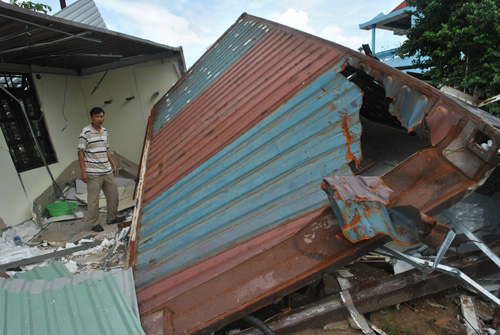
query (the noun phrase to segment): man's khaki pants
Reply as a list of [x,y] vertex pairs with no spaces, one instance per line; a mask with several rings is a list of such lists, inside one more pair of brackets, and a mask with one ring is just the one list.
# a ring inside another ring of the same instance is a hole
[[114,220],[117,216],[118,204],[118,193],[116,181],[113,173],[98,175],[88,175],[87,192],[88,190],[87,199],[87,208],[91,229],[99,224],[99,203],[100,191],[102,190],[105,196],[107,204],[107,213],[106,222],[108,223]]

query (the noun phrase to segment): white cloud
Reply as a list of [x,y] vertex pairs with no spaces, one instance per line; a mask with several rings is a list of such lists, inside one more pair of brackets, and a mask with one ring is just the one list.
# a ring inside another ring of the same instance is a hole
[[198,37],[191,29],[190,24],[186,18],[175,15],[168,11],[166,7],[160,7],[144,2],[139,3],[135,2],[126,2],[114,0],[104,0],[99,2],[99,6],[113,12],[114,16],[122,31],[125,29],[131,32],[135,32],[136,36],[140,36],[147,39],[166,44],[175,46],[187,44],[199,44],[208,43],[205,39]]
[[[204,53],[209,45],[215,41],[218,36],[202,36],[194,31],[193,24],[189,22],[187,18],[173,14],[167,8],[145,2],[140,2],[109,0],[97,0],[99,8],[109,29],[174,47],[182,46],[188,67],[194,63],[199,56]],[[106,14],[110,19],[105,18]]]
[[294,28],[314,35],[314,30],[309,24],[309,18],[307,12],[300,10],[298,11],[294,9],[289,9],[285,12],[280,14],[276,13],[277,14],[273,14],[268,18],[271,20]]
[[[347,3],[341,0],[311,0],[307,2],[296,0],[250,0],[246,2],[236,2],[232,0],[181,0],[171,3],[160,0],[151,0],[147,2],[135,0],[95,0],[98,7],[109,29],[175,47],[182,46],[187,65],[191,66],[236,20],[244,12],[289,26],[357,50],[362,44],[371,42],[371,32],[359,30],[359,24],[369,20],[382,10],[391,9],[401,2],[397,0],[387,0],[384,8],[375,7],[371,10],[367,10],[368,4],[371,8],[373,4],[370,0],[362,0],[352,3]],[[392,47],[393,36],[377,31],[377,49]],[[57,0],[45,0],[51,2]]]
[[363,44],[368,42],[365,39],[359,36],[347,36],[343,29],[338,26],[334,25],[330,25],[322,29],[318,36],[350,48],[356,50]]

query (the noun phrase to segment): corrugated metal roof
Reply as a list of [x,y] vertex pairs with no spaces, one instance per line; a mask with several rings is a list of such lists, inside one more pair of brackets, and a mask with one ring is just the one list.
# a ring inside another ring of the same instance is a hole
[[19,279],[23,279],[27,281],[40,280],[45,280],[50,281],[55,279],[64,277],[67,278],[71,278],[72,276],[71,272],[67,269],[65,265],[59,262],[54,262],[48,266],[40,267],[35,267],[29,271],[16,273],[16,274],[7,280]]
[[[171,274],[189,265],[216,254],[271,229],[324,207],[327,201],[318,186],[325,175],[332,174],[350,174],[348,152],[360,158],[359,137],[361,130],[357,114],[362,101],[359,88],[346,80],[339,72],[339,63],[267,117],[144,207],[137,266],[140,274],[137,278],[138,286],[158,276]],[[351,142],[347,143],[344,131],[348,123]],[[230,126],[237,128],[242,124],[237,120]],[[155,259],[154,266],[149,259]],[[164,177],[161,182],[169,182]]]
[[414,203],[417,208],[425,212],[445,207],[474,188],[497,161],[494,156],[498,146],[482,154],[469,139],[479,129],[495,140],[500,137],[500,132],[486,124],[481,113],[471,114],[463,106],[420,81],[350,49],[272,22],[244,14],[211,48],[153,109],[153,124],[146,139],[140,212],[133,217],[138,236],[131,238],[131,250],[142,317],[155,324],[168,334],[179,334],[199,331],[209,325],[214,329],[223,318],[250,312],[282,293],[313,277],[317,272],[345,261],[364,248],[350,245],[335,228],[317,236],[316,229],[328,220],[329,207],[326,195],[320,188],[323,177],[330,175],[353,175],[349,163],[356,167],[362,158],[360,139],[362,132],[359,113],[368,119],[399,127],[419,135],[428,147],[396,167],[384,182],[395,192],[394,206]]
[[101,28],[106,28],[106,25],[94,1],[92,0],[78,0],[60,11],[54,14],[53,16],[67,19],[72,21],[86,24],[94,26]]
[[105,29],[61,18],[39,13],[8,4],[0,1],[0,54],[1,58],[0,69],[5,68],[11,71],[30,71],[45,73],[66,73],[79,75],[98,72],[153,60],[172,57],[178,59],[183,71],[186,69],[181,47],[172,47]]
[[6,280],[0,277],[0,298],[3,302],[0,307],[0,328],[6,334],[138,334],[144,334],[137,315],[137,304],[131,269],[124,271],[120,269],[115,269],[110,272],[97,271],[90,274],[79,274],[69,278],[60,278],[52,280],[39,280],[27,281],[23,279]]

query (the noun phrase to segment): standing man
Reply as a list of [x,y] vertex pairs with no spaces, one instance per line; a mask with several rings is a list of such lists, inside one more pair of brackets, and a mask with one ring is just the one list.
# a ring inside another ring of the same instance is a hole
[[106,220],[108,224],[115,224],[121,222],[121,218],[117,218],[118,198],[118,192],[115,177],[118,177],[118,170],[109,149],[108,136],[107,130],[102,126],[104,119],[104,110],[98,107],[94,107],[90,112],[91,123],[83,129],[79,137],[78,151],[78,155],[81,172],[81,180],[87,184],[88,193],[87,206],[92,231],[99,232],[104,230],[99,221],[99,200],[101,188],[105,196],[107,203],[107,213]]

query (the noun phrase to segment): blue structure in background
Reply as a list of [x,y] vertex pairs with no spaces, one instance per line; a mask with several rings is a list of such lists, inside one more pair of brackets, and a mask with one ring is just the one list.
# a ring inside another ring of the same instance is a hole
[[423,73],[422,69],[414,68],[413,63],[415,57],[403,58],[399,57],[396,53],[396,48],[379,52],[376,52],[376,29],[381,29],[393,31],[395,35],[404,36],[412,24],[412,17],[406,12],[414,9],[414,7],[410,7],[406,1],[404,1],[388,14],[381,13],[369,21],[359,25],[360,29],[367,30],[372,30],[372,36],[371,49],[373,53],[381,62],[407,73],[416,75]]

